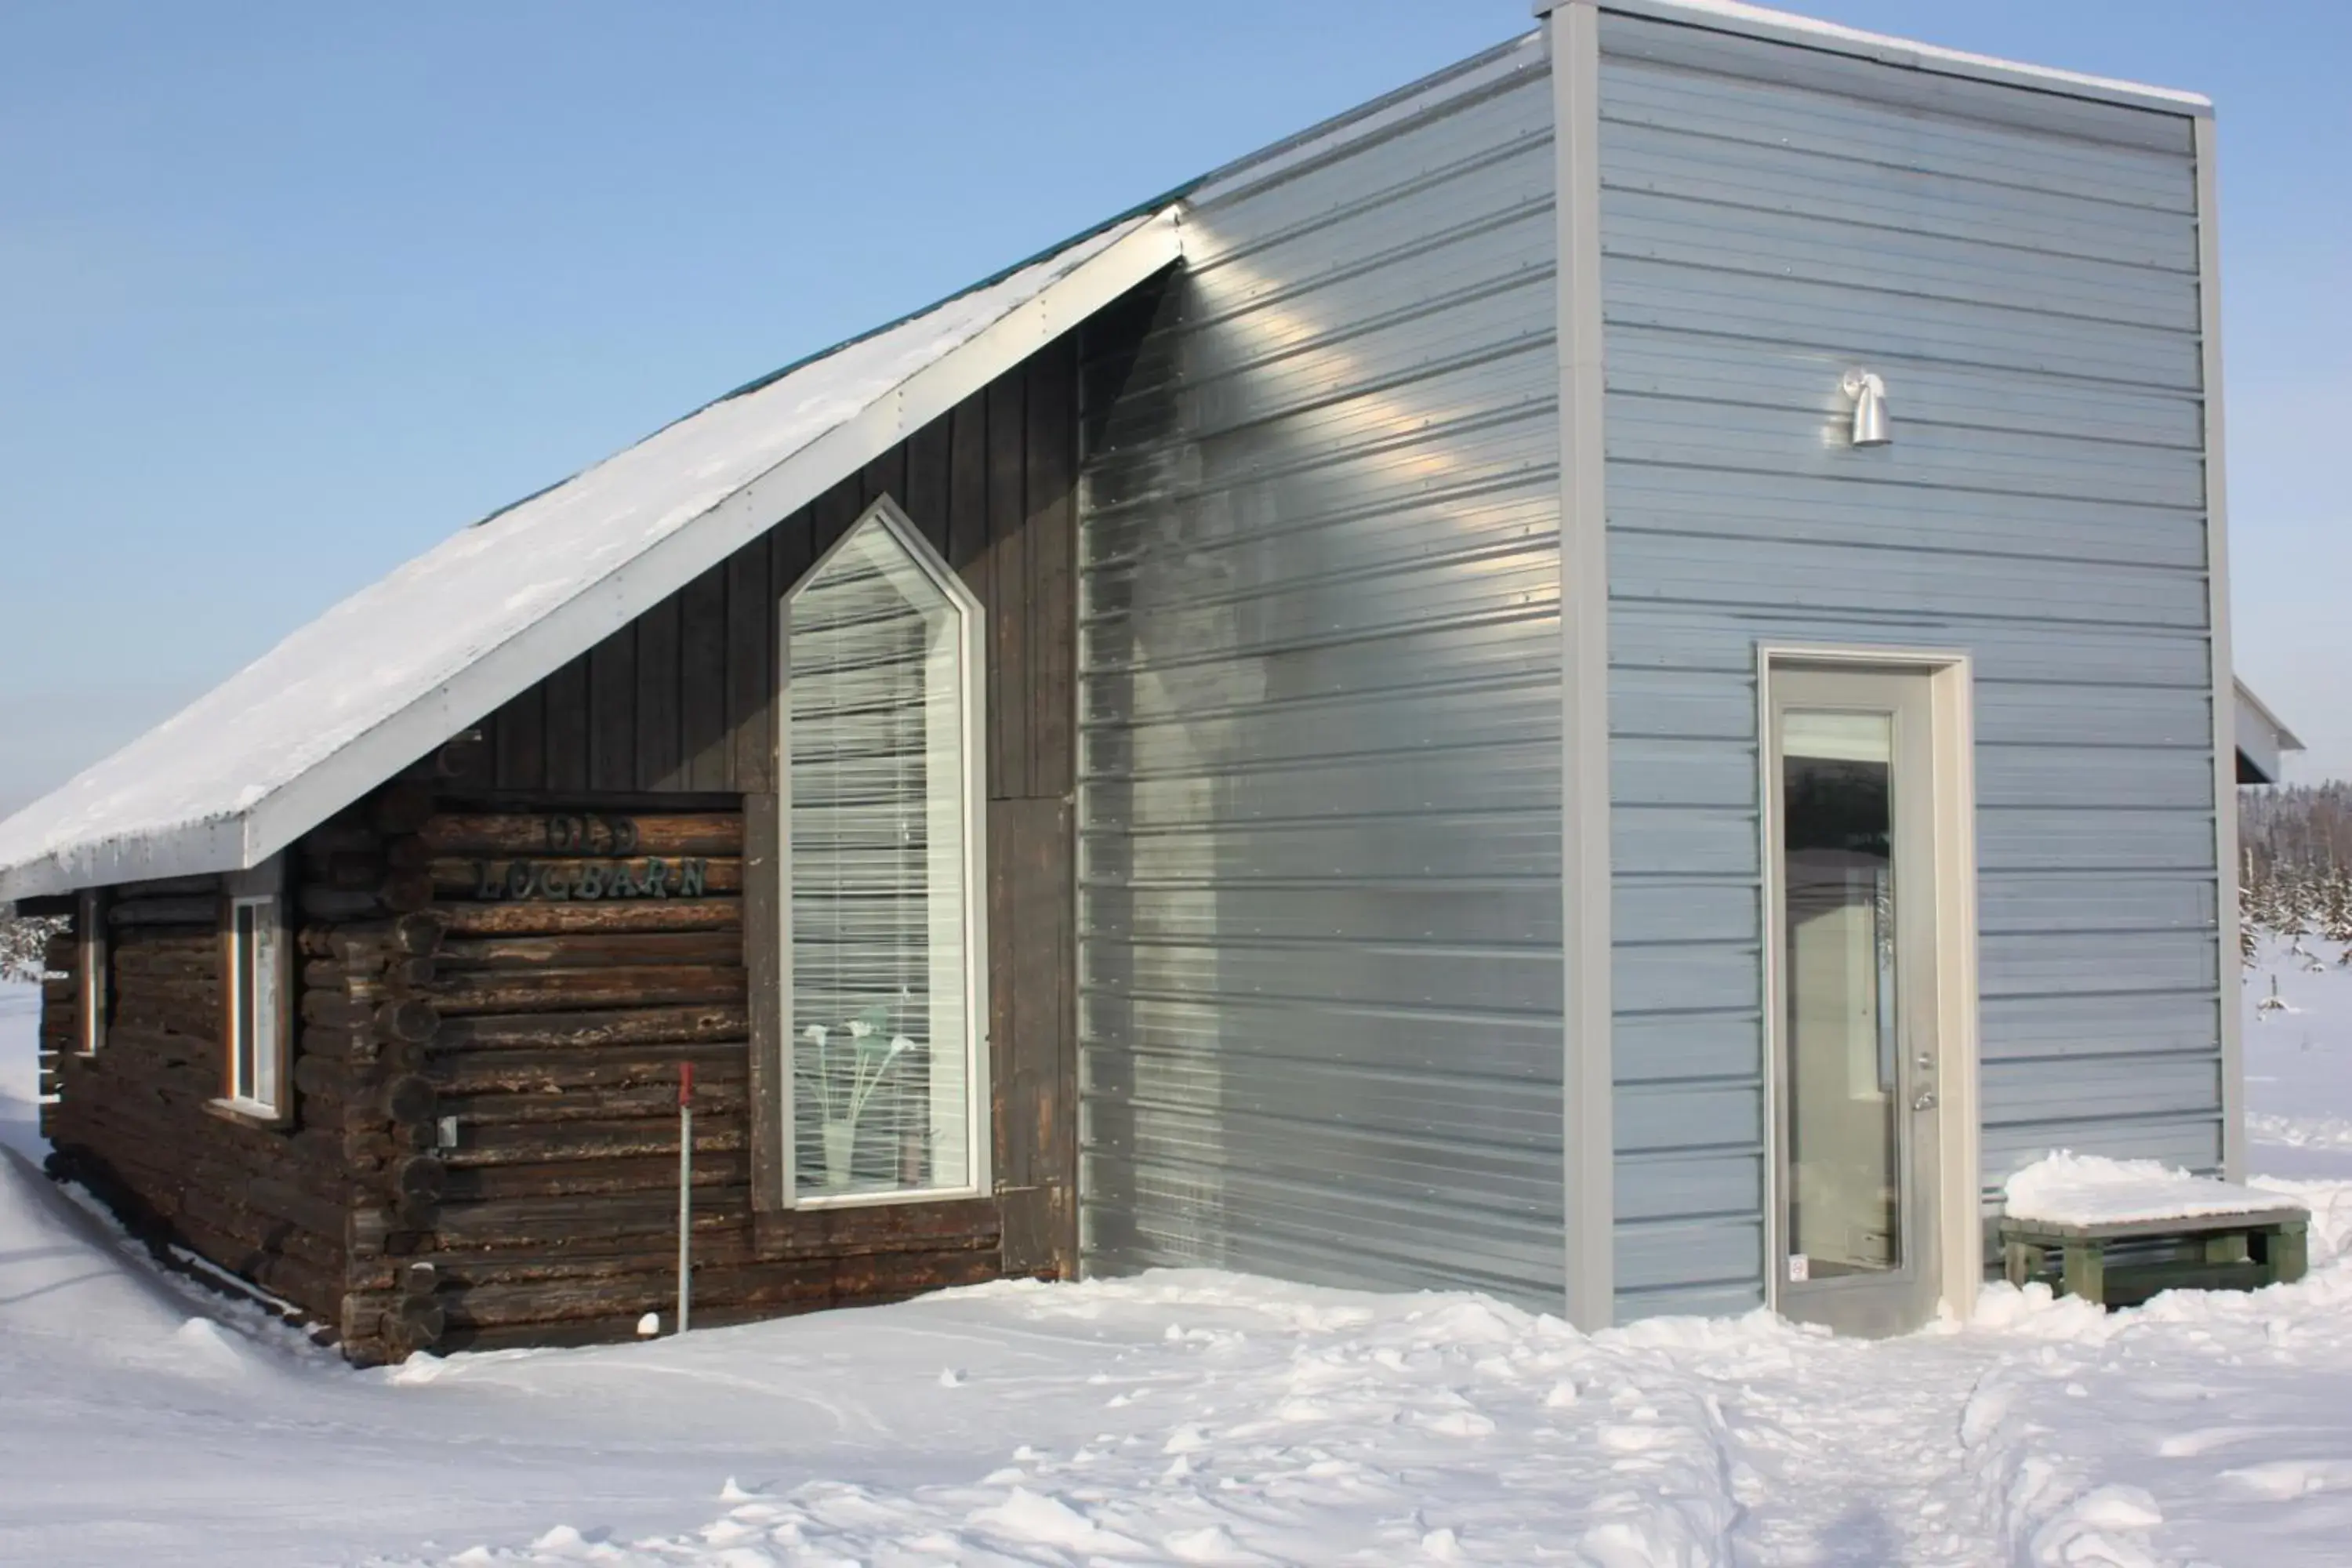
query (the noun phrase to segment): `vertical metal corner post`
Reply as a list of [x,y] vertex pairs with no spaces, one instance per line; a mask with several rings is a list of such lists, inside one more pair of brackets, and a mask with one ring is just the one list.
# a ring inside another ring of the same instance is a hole
[[2243,1071],[2239,973],[2240,900],[2236,789],[2235,710],[2228,557],[2215,123],[2210,113],[2193,119],[2204,453],[2204,468],[2213,744],[2220,1044],[2221,1055],[2221,1152],[2225,1178],[2242,1180],[2245,1152]]
[[1587,1331],[1613,1321],[1613,1124],[1612,1042],[1612,882],[1608,701],[1608,593],[1603,480],[1603,363],[1600,218],[1599,13],[1593,0],[1570,0],[1545,15],[1554,105],[1561,490],[1560,573],[1563,648],[1562,890],[1564,908],[1564,1040],[1563,1096],[1567,1314]]

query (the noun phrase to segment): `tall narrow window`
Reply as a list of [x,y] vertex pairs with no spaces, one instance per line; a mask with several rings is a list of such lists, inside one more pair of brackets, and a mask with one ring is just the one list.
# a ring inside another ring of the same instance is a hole
[[788,597],[785,616],[784,830],[793,1199],[804,1205],[974,1191],[983,1179],[977,843],[972,827],[977,801],[976,605],[895,509],[884,501],[867,513]]
[[227,1099],[233,1109],[271,1118],[282,1117],[284,1109],[281,942],[274,897],[248,896],[232,900],[226,942],[226,1020],[228,1068]]

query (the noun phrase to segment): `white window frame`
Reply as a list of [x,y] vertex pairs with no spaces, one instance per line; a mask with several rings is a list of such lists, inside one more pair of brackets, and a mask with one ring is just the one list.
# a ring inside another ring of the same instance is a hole
[[76,997],[77,1001],[77,1050],[83,1057],[95,1056],[105,1043],[108,1007],[108,952],[105,931],[106,906],[102,889],[91,889],[80,891],[77,910]]
[[[777,903],[780,1131],[782,1202],[787,1209],[812,1210],[945,1202],[980,1197],[992,1192],[992,1092],[989,1069],[990,1047],[987,959],[985,648],[982,605],[895,502],[887,495],[875,501],[787,588],[779,600],[776,717]],[[793,599],[869,521],[878,521],[926,578],[956,609],[961,633],[961,808],[962,840],[966,1100],[963,1132],[967,1152],[967,1180],[962,1185],[900,1191],[824,1194],[799,1191],[793,988],[791,708],[791,614]]]
[[[292,955],[278,865],[275,861],[255,871],[229,878],[221,929],[223,1023],[223,1092],[211,1108],[231,1119],[279,1128],[292,1120]],[[269,964],[270,994],[256,996],[253,1008],[252,1082],[242,1081],[241,1064],[247,1054],[240,1002],[257,962]],[[254,910],[254,944],[266,945],[262,953],[249,953],[240,930],[241,911]]]

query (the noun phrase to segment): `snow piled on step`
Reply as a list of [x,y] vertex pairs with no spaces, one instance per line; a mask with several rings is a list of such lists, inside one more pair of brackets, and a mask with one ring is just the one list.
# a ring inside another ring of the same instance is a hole
[[2283,1206],[2280,1195],[2203,1177],[2149,1160],[2121,1160],[2060,1150],[2011,1174],[2004,1186],[2004,1211],[2012,1217],[2051,1224],[2084,1226],[2253,1213]]

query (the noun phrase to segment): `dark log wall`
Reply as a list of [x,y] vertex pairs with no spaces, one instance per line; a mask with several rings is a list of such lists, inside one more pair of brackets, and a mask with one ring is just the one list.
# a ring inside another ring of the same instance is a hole
[[[343,1299],[347,1253],[346,1174],[341,1133],[322,1116],[323,1102],[302,1091],[292,1128],[276,1131],[226,1118],[209,1108],[225,1086],[221,890],[213,878],[114,889],[107,910],[110,998],[103,1046],[95,1055],[79,1055],[74,980],[48,982],[43,1032],[56,1045],[59,1097],[47,1117],[57,1168],[105,1197],[139,1235],[187,1247],[327,1321],[336,1318]],[[68,936],[52,954],[53,968],[71,971],[78,944]]]
[[[63,1101],[53,1110],[61,1163],[161,1232],[335,1322],[350,1356],[624,1337],[674,1292],[678,1069],[694,1066],[697,1321],[721,1322],[1013,1275],[1066,1275],[1076,1267],[1073,858],[1075,532],[1079,366],[1103,358],[1075,333],[1054,343],[303,841],[290,853],[299,967],[293,1125],[278,1131],[228,1121],[203,1108],[221,1089],[216,889],[210,884],[113,891],[113,1035],[95,1059],[58,1056]],[[971,588],[986,615],[988,960],[995,1194],[977,1200],[795,1213],[777,1207],[775,1087],[781,1023],[758,979],[773,980],[776,602],[876,498],[890,495]],[[633,856],[604,840],[551,844],[550,819],[633,823]],[[44,1034],[70,1041],[72,986],[52,984]],[[628,862],[633,894],[579,898],[581,873],[605,876]],[[672,867],[659,899],[642,883],[655,857]],[[675,868],[690,858],[701,885],[683,887]],[[508,878],[549,878],[520,899]]]

